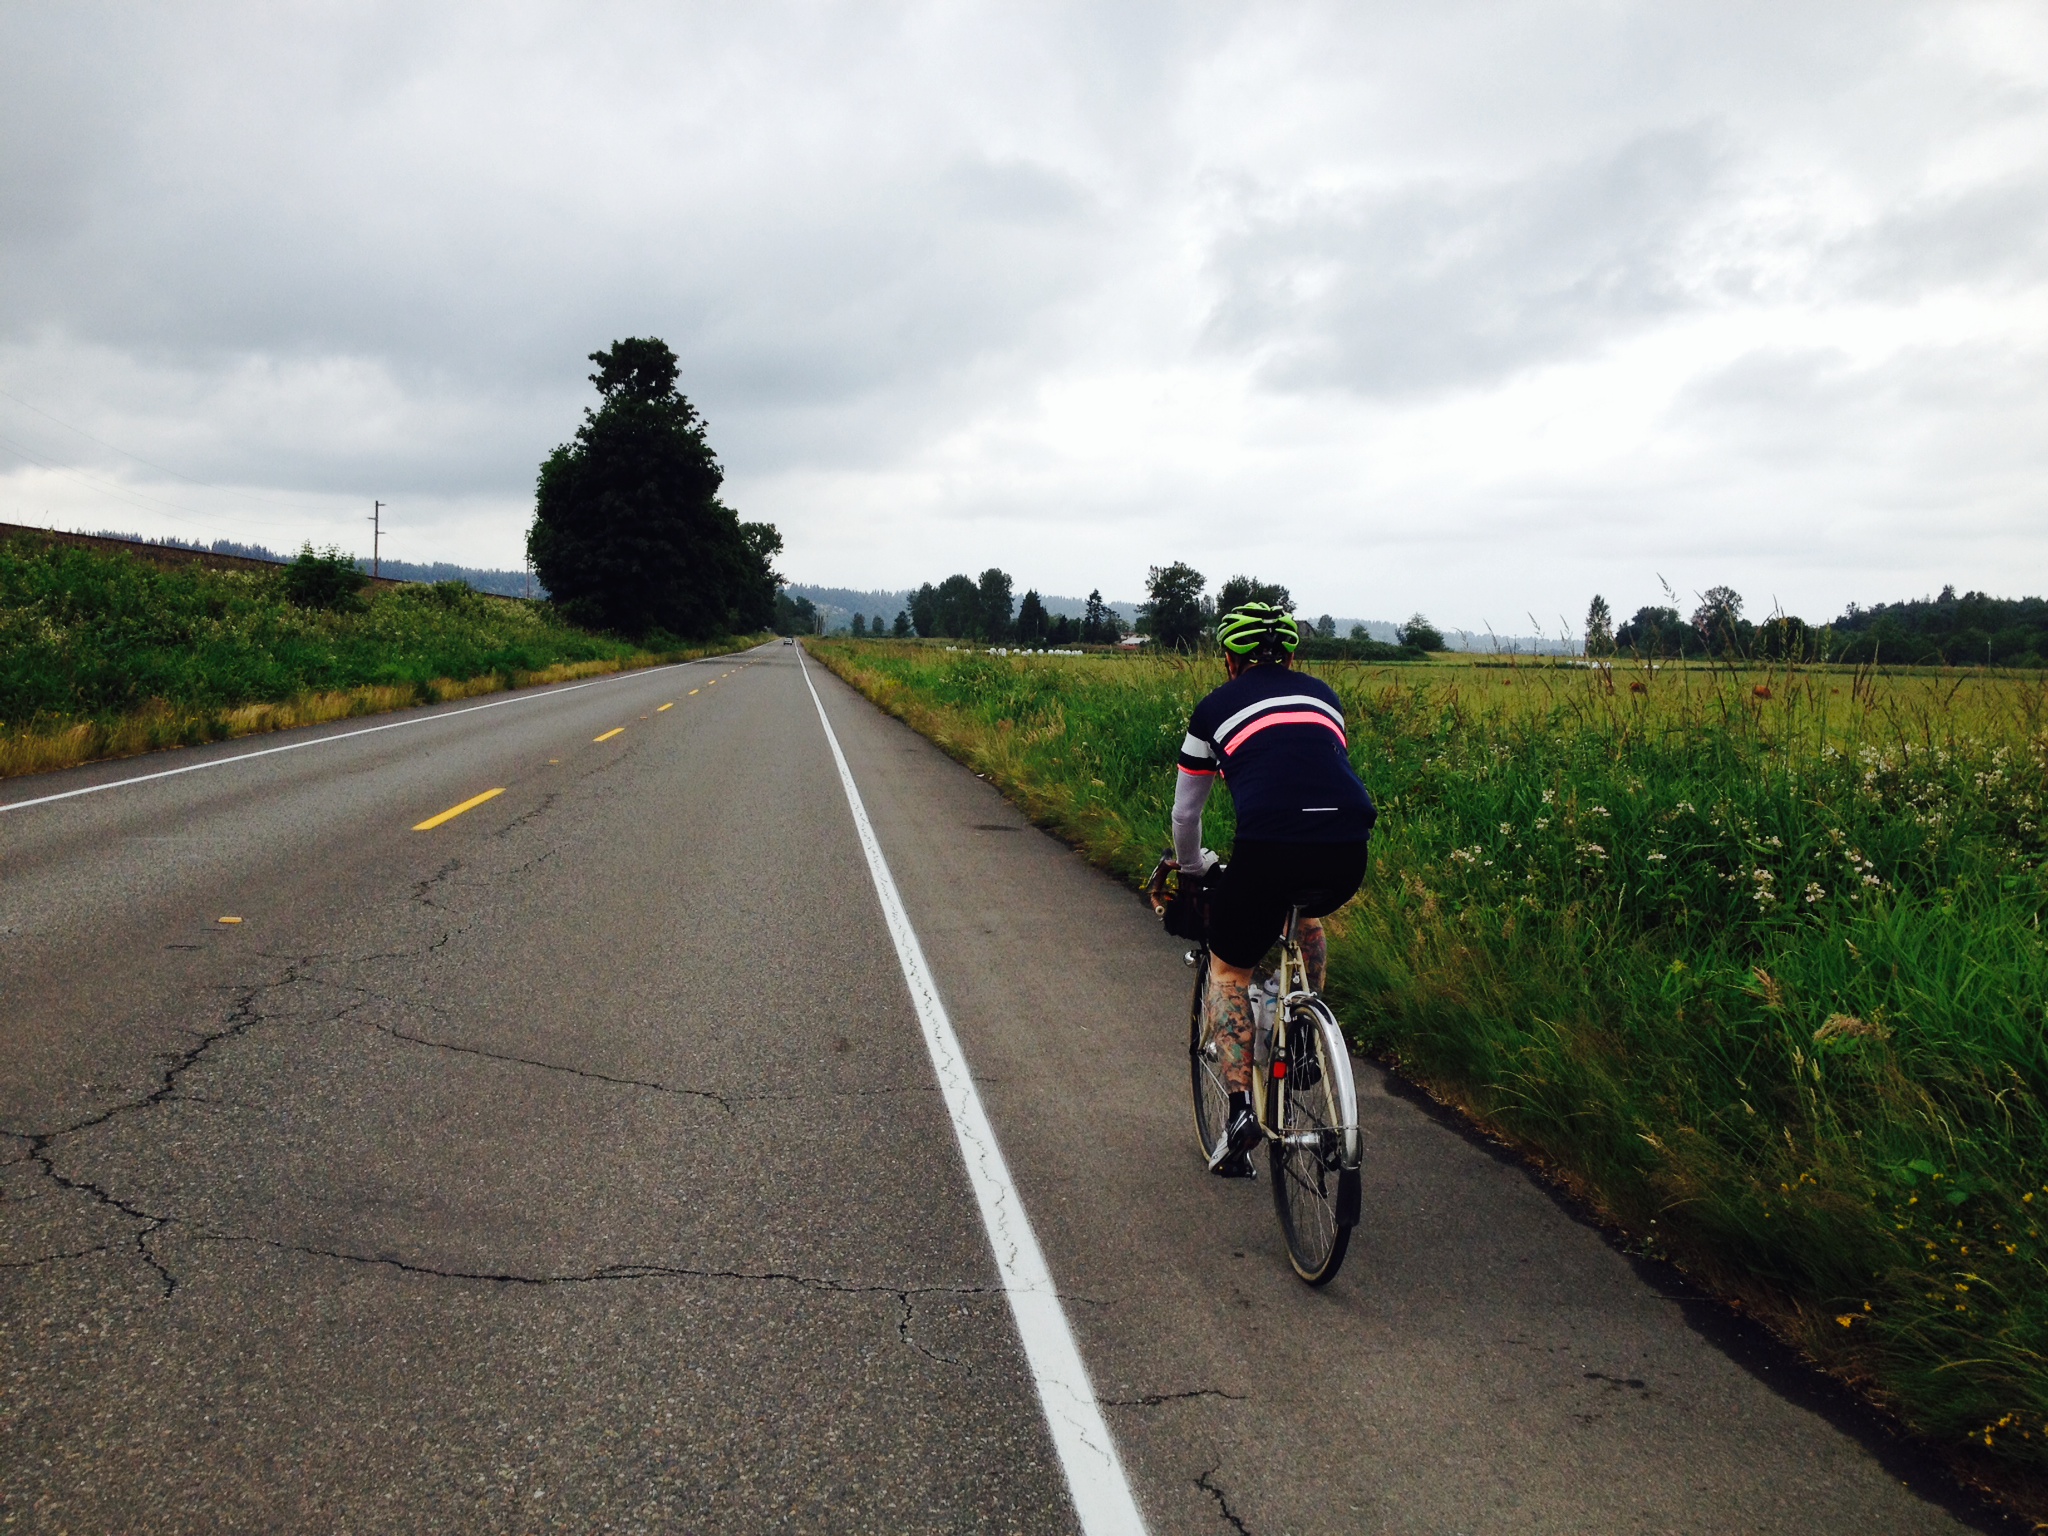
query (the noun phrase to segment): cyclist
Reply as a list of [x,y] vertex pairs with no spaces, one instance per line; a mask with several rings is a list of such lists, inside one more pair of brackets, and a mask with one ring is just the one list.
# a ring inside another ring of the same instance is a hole
[[[1321,990],[1328,952],[1320,918],[1342,906],[1361,885],[1376,808],[1350,763],[1341,704],[1327,683],[1291,669],[1300,634],[1292,614],[1255,601],[1230,610],[1216,625],[1229,679],[1197,705],[1181,749],[1173,814],[1174,862],[1180,873],[1175,928],[1185,931],[1206,901],[1210,969],[1205,996],[1205,1028],[1218,1045],[1229,1102],[1224,1134],[1210,1161],[1211,1171],[1226,1177],[1255,1177],[1249,1154],[1262,1137],[1251,1107],[1253,1031],[1250,991],[1252,969],[1279,936],[1291,905],[1304,906],[1298,934],[1312,989]],[[1201,846],[1202,816],[1213,781],[1220,774],[1230,789],[1237,819],[1237,839],[1222,873],[1208,880],[1217,857]]]

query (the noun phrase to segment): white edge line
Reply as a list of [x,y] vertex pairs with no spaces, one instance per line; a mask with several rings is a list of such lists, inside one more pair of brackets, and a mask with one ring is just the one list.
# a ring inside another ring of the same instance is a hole
[[314,747],[370,734],[450,719],[467,713],[560,696],[572,691],[647,676],[658,672],[701,663],[702,659],[627,671],[581,683],[513,691],[513,696],[483,703],[334,734],[108,782],[17,802],[0,804],[1,814],[161,779],[238,764],[258,758]]
[[1088,1536],[1143,1536],[1145,1527],[1049,1271],[969,1071],[962,1049],[939,995],[840,744],[800,654],[800,666],[832,752],[883,912],[935,1069],[1025,1353],[1082,1528]]

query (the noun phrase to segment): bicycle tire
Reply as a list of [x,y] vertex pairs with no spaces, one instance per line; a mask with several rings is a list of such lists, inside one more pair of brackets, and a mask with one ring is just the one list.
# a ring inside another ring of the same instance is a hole
[[1228,1112],[1228,1094],[1221,1075],[1221,1062],[1213,1042],[1206,1039],[1203,1014],[1209,970],[1206,951],[1197,951],[1193,992],[1190,1007],[1189,1058],[1195,1129],[1205,1166],[1220,1143]]
[[1355,1092],[1347,1048],[1332,1016],[1319,999],[1296,1003],[1288,1014],[1287,1074],[1269,1085],[1269,1095],[1290,1079],[1306,1086],[1282,1092],[1283,1116],[1278,1138],[1269,1141],[1269,1164],[1275,1205],[1293,1270],[1312,1287],[1327,1284],[1341,1267],[1360,1208],[1359,1136]]

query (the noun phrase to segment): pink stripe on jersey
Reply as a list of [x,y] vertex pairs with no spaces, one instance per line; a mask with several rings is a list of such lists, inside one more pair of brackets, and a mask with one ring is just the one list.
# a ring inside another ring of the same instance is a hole
[[1217,769],[1198,769],[1190,768],[1184,765],[1179,765],[1179,772],[1191,776],[1216,776]]
[[1225,756],[1233,755],[1247,739],[1270,726],[1282,724],[1311,724],[1326,727],[1348,746],[1344,733],[1340,726],[1326,715],[1316,711],[1282,711],[1260,717],[1241,728],[1223,748]]

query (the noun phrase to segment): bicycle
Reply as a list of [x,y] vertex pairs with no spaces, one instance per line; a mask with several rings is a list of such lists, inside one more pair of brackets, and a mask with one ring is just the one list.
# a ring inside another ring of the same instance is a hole
[[[1277,985],[1263,1005],[1264,982],[1254,973],[1255,1041],[1251,1101],[1266,1142],[1274,1202],[1293,1270],[1309,1285],[1323,1286],[1337,1274],[1360,1216],[1362,1138],[1348,1048],[1332,1011],[1307,984],[1307,972],[1297,937],[1302,905],[1291,906],[1279,940],[1277,964],[1264,974]],[[1183,959],[1196,973],[1190,1009],[1189,1058],[1195,1127],[1205,1165],[1220,1146],[1228,1105],[1217,1043],[1204,1030],[1204,1004],[1209,975],[1207,940],[1199,940]],[[1171,866],[1163,859],[1148,884],[1156,908],[1161,906]]]

